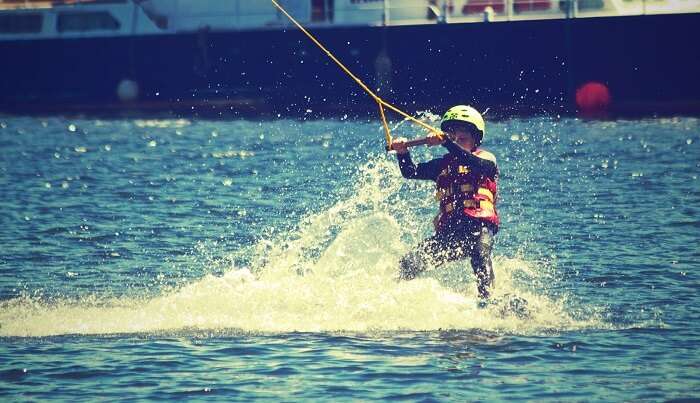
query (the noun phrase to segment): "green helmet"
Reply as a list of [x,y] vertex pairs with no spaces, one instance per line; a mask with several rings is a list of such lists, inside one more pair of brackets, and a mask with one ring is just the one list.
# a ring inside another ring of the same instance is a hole
[[467,123],[473,125],[478,130],[479,134],[476,140],[476,146],[480,145],[483,139],[485,132],[485,123],[483,118],[479,112],[471,106],[463,105],[458,105],[447,110],[443,116],[441,124],[441,129],[443,130],[452,123]]

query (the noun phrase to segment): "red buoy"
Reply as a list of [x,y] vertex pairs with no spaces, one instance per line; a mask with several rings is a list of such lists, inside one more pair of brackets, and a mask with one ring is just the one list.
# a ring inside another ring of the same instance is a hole
[[576,104],[579,110],[585,113],[596,113],[605,112],[609,106],[611,101],[610,92],[606,85],[599,82],[592,81],[584,84],[577,89],[576,94]]

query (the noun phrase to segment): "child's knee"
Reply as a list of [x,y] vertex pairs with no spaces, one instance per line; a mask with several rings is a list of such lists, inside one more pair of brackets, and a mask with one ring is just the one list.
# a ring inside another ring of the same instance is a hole
[[410,280],[415,278],[420,272],[424,271],[424,267],[425,265],[423,261],[417,253],[409,253],[401,259],[399,266],[400,268],[399,278],[402,280]]

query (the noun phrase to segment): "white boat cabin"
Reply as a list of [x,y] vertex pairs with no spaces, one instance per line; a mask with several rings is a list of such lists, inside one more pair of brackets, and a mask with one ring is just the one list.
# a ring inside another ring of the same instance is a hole
[[[280,29],[290,26],[290,22],[268,0],[4,0],[0,0],[0,40],[96,37],[162,34],[203,30],[224,31],[266,29]],[[313,27],[399,25],[520,20],[554,18],[576,18],[600,16],[700,12],[700,0],[279,0],[280,4],[303,24]]]

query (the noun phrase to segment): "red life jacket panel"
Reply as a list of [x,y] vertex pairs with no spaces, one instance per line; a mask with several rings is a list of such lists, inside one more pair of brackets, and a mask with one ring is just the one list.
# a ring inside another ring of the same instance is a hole
[[[447,157],[436,181],[436,198],[439,203],[440,212],[434,221],[436,230],[443,228],[449,221],[462,217],[464,215],[499,226],[499,219],[496,208],[497,192],[497,178],[485,177],[474,172],[467,166],[461,164],[457,157],[451,158]],[[495,162],[495,157],[491,153],[477,148],[473,153],[476,157],[487,159]]]

